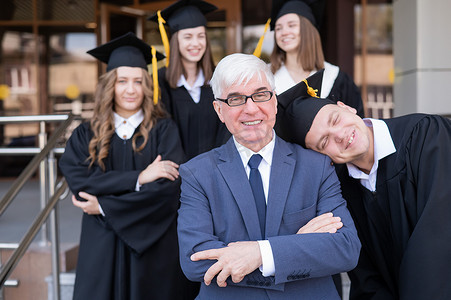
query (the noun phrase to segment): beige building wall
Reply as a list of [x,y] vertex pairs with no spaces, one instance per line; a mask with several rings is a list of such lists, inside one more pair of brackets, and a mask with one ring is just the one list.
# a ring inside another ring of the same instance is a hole
[[417,112],[428,113],[434,113],[444,115],[451,115],[451,95],[448,88],[451,84],[451,36],[449,32],[451,28],[451,0],[446,0],[393,0],[394,10],[394,50],[395,76],[394,91],[395,107],[394,112],[396,116]]

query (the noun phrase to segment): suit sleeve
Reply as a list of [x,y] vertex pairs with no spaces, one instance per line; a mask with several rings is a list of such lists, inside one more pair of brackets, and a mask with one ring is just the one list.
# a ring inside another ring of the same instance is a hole
[[354,224],[341,193],[340,184],[334,169],[328,158],[324,156],[322,168],[323,168],[322,177],[319,183],[319,190],[316,215],[318,216],[331,211],[336,216],[341,217],[343,227],[333,234],[325,233],[296,234],[273,237],[269,238],[273,252],[275,264],[275,284],[310,278],[327,276],[351,270],[356,266],[361,246]]
[[[216,261],[211,260],[191,261],[190,257],[193,253],[205,250],[223,248],[228,244],[220,240],[217,234],[214,230],[215,226],[208,199],[202,185],[194,174],[196,170],[191,169],[185,164],[180,167],[180,174],[182,178],[181,196],[180,201],[181,202],[178,217],[178,227],[177,225],[180,253],[180,260],[182,269],[187,278],[192,281],[203,282],[204,275],[207,271]],[[283,291],[284,285],[275,285],[273,277],[263,277],[260,271],[257,269],[249,274],[239,283],[235,283],[231,281],[230,276],[227,280],[228,287],[232,285],[268,289]],[[218,190],[218,194],[212,197],[220,197]],[[204,168],[212,167],[207,164]],[[215,279],[211,284],[216,284]]]
[[405,151],[408,176],[405,204],[411,213],[408,217],[415,226],[406,246],[400,268],[399,277],[399,283],[400,299],[451,299],[451,286],[448,281],[451,276],[451,220],[450,216],[451,208],[451,186],[449,178],[451,167],[451,122],[447,119],[436,116],[426,116],[417,125],[413,131]]
[[[182,181],[179,215],[178,216],[178,232],[180,248],[181,266],[188,279],[192,281],[202,282],[204,275],[209,268],[213,265],[214,261],[206,260],[191,262],[190,257],[193,253],[210,249],[216,249],[226,247],[225,243],[219,240],[213,231],[214,225],[209,203],[207,198],[201,186],[191,171],[185,164],[180,167],[180,174]],[[194,245],[192,241],[196,241]]]
[[[322,277],[352,269],[356,265],[360,247],[360,243],[353,223],[340,192],[339,182],[329,160],[324,156],[323,163],[324,173],[317,176],[322,176],[322,180],[319,194],[320,198],[316,205],[316,215],[332,211],[336,216],[340,216],[345,226],[334,234],[298,234],[282,235],[269,238],[274,255],[276,271],[275,276],[265,277],[257,270],[248,275],[239,284],[235,284],[229,279],[226,284],[268,289],[283,290],[283,283],[316,277]],[[191,262],[189,258],[192,253],[209,249],[225,247],[225,243],[218,239],[218,233],[214,232],[215,224],[219,220],[213,220],[209,202],[202,185],[193,174],[193,170],[189,169],[186,165],[182,165],[180,169],[182,179],[182,187],[181,206],[179,211],[178,228],[182,269],[190,280],[197,281],[202,281],[205,273],[214,261]],[[214,197],[222,197],[218,195],[208,195]],[[215,184],[213,180],[210,184]]]

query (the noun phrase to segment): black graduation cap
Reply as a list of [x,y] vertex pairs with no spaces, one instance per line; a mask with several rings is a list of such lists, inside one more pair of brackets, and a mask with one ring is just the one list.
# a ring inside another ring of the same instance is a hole
[[[207,2],[199,0],[180,0],[161,11],[162,18],[166,21],[171,33],[174,33],[182,29],[198,27],[199,26],[206,26],[207,23],[204,15],[217,9],[216,6]],[[158,13],[147,19],[158,23]]]
[[[140,67],[147,70],[147,65],[152,62],[152,54],[151,47],[140,39],[135,36],[132,32],[123,35],[95,48],[88,51],[87,53],[93,56],[99,60],[107,64],[107,72],[121,66],[136,67]],[[156,51],[156,57],[157,61],[162,59],[166,56]]]
[[306,18],[318,29],[320,28],[324,11],[325,4],[325,0],[272,0],[271,19],[271,24],[270,26],[271,30],[274,30],[277,19],[286,14],[291,13],[295,13],[302,16]]
[[279,105],[285,108],[289,106],[293,100],[298,98],[315,97],[317,98],[321,91],[322,81],[323,79],[324,69],[321,69],[305,79],[305,80],[300,82],[284,92],[278,95],[277,94],[277,98]]
[[277,96],[278,104],[278,112],[276,118],[275,130],[278,136],[289,142],[300,144],[301,146],[305,147],[305,138],[311,126],[316,115],[321,108],[328,104],[334,104],[336,103],[328,99],[318,98],[317,94],[320,93],[324,69],[322,69],[294,86],[283,93]]
[[152,72],[154,88],[153,94],[154,96],[154,104],[157,104],[159,95],[157,69],[157,61],[158,61],[166,57],[153,47],[152,47],[135,36],[132,32],[128,32],[128,33],[112,40],[96,48],[89,50],[87,53],[93,56],[99,60],[107,64],[107,72],[114,69],[122,66],[133,67],[139,67],[148,71],[147,65],[152,63]]

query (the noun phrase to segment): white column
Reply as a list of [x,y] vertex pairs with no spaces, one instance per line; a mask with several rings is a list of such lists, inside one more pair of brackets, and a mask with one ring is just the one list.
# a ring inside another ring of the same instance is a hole
[[451,115],[451,0],[393,0],[394,12],[394,56],[395,72],[394,95],[394,115],[397,116],[415,112],[430,113],[445,115]]

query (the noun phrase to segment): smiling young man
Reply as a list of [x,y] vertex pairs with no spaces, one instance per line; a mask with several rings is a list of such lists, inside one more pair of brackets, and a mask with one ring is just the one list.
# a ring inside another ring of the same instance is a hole
[[[451,169],[451,121],[438,115],[413,114],[385,120],[363,119],[356,115],[356,110],[340,102],[336,104],[330,100],[308,97],[305,84],[301,83],[287,94],[279,96],[279,109],[284,111],[278,119],[277,133],[287,140],[329,156],[337,165],[336,170],[341,183],[343,197],[347,200],[349,209],[354,219],[362,244],[358,266],[350,273],[351,283],[351,299],[451,299],[451,287],[449,280],[451,273],[451,186],[448,175]],[[317,87],[310,82],[316,82],[314,78],[307,80],[310,86]]]
[[198,299],[340,299],[332,279],[331,275],[353,268],[357,262],[360,245],[354,225],[340,192],[339,182],[329,159],[325,156],[284,141],[276,136],[273,129],[277,111],[277,101],[274,92],[274,78],[265,62],[252,55],[233,54],[222,59],[216,68],[211,82],[215,100],[213,104],[219,118],[233,135],[226,144],[196,157],[179,167],[182,180],[181,203],[178,220],[178,231],[182,269],[190,280],[202,282]]

